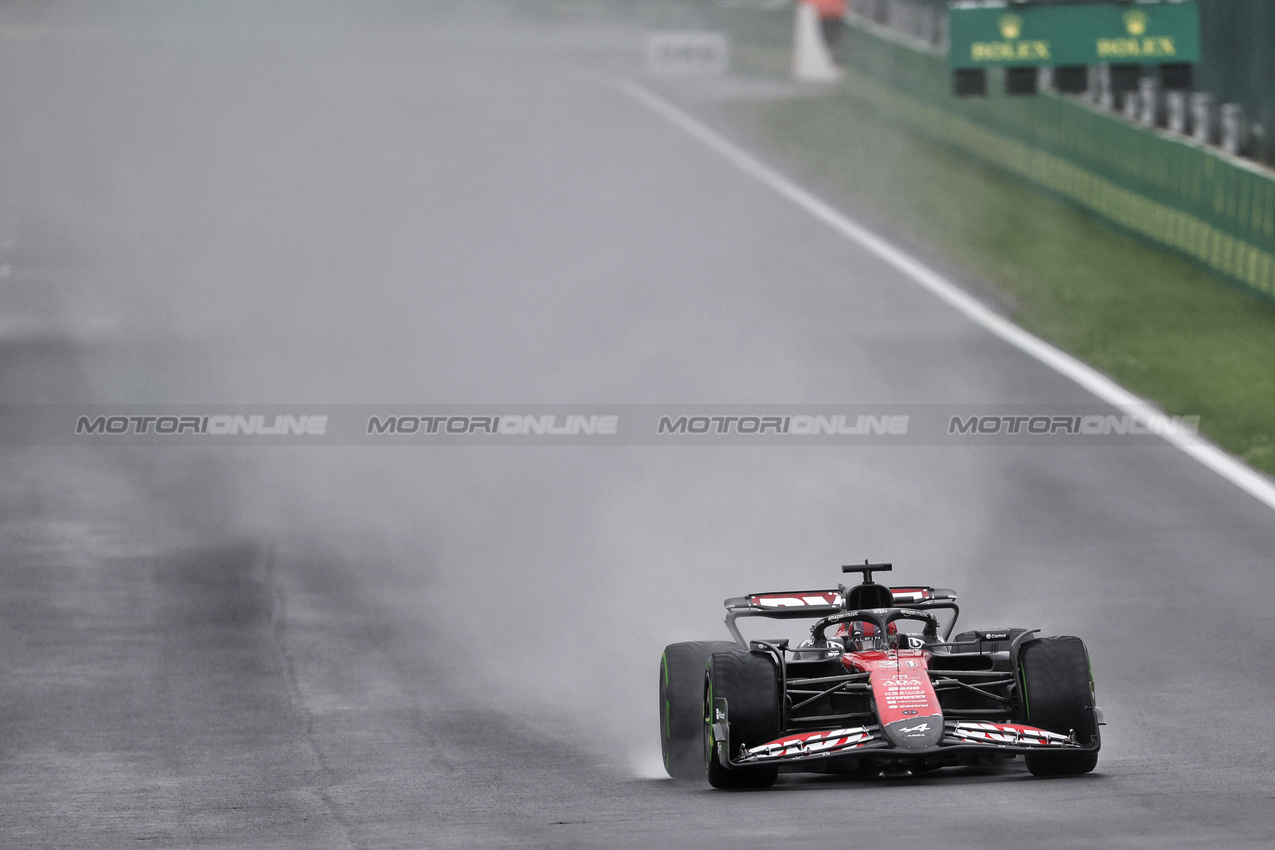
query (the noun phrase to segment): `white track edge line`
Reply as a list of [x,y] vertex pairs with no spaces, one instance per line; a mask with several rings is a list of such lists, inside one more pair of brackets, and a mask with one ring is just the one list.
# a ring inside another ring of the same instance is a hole
[[[1002,317],[919,260],[859,224],[663,98],[631,80],[620,79],[616,87],[725,158],[736,167],[900,271],[988,331],[1066,377],[1104,401],[1146,424],[1155,407],[1089,366]],[[1161,433],[1166,441],[1275,510],[1275,484],[1255,470],[1198,436],[1177,432]]]

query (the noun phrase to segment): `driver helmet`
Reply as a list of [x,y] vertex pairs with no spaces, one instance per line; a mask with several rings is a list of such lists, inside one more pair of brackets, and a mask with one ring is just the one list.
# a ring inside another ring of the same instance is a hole
[[[860,610],[893,607],[893,596],[889,587],[873,582],[866,582],[846,590],[844,598],[845,610]],[[840,625],[837,635],[843,639],[847,646],[858,650],[877,649],[882,645],[877,626],[873,623],[861,621],[852,621]],[[891,622],[887,628],[887,634],[892,635],[897,634],[897,626]]]
[[[839,627],[837,634],[848,646],[860,651],[864,650],[881,648],[883,642],[879,640],[878,627],[872,623],[858,620],[847,623],[842,623]],[[896,624],[892,622],[887,625],[887,635],[894,635],[898,633]]]

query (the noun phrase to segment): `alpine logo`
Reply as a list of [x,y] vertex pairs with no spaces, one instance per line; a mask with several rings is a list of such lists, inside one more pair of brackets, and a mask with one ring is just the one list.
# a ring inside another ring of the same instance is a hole
[[928,723],[922,723],[915,726],[907,727],[903,727],[898,730],[901,733],[920,733],[929,731],[929,724]]

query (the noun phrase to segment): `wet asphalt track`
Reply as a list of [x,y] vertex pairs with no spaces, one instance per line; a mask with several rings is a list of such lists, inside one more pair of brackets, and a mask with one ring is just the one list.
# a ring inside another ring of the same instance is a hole
[[[1271,511],[1173,449],[549,449],[47,449],[6,446],[0,491],[0,847],[779,846],[788,841],[962,847],[1268,847],[1272,842],[1273,524]],[[912,403],[1089,401],[1082,391],[988,335],[608,85],[606,73],[634,70],[634,32],[586,22],[539,24],[438,7],[201,7],[8,4],[0,14],[0,362],[4,402]],[[883,782],[788,778],[769,793],[724,794],[656,778],[655,663],[665,642],[719,635],[720,598],[749,590],[835,583],[835,565],[859,556],[894,560],[898,578],[959,588],[968,625],[1034,625],[1087,638],[1108,723],[1098,772],[1079,779],[1034,781],[1020,768]]]

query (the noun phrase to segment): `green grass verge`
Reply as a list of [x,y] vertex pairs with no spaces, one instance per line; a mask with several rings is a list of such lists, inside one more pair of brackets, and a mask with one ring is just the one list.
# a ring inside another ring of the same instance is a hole
[[1253,466],[1275,474],[1275,306],[1239,291],[1225,280],[967,156],[927,140],[896,122],[871,81],[853,75],[828,96],[722,103],[720,118],[760,149],[867,208],[968,274],[986,280],[1009,296],[1015,322],[1097,367],[1133,392],[1159,403],[1169,414],[1200,415],[1202,432]]

